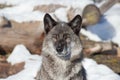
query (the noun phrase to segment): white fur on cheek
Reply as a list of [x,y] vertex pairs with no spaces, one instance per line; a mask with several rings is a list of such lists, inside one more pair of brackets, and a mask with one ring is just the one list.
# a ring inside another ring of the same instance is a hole
[[73,60],[79,58],[82,50],[82,47],[80,43],[78,42],[72,42],[71,45],[71,60]]
[[48,42],[43,44],[43,49],[41,50],[45,52],[43,53],[49,53],[50,55],[54,55],[56,53],[56,49],[55,51],[52,41],[53,40],[49,40],[45,42]]

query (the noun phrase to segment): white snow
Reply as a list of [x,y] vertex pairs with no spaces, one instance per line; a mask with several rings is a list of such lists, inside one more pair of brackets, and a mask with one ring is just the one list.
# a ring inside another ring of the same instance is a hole
[[86,70],[87,74],[87,76],[88,80],[120,80],[120,76],[119,76],[112,71],[111,69],[106,66],[102,64],[97,64],[94,60],[86,58],[83,60],[83,65]]
[[120,47],[120,36],[119,38],[120,34],[120,4],[119,3],[115,5],[110,9],[110,10],[105,13],[105,16],[107,17],[105,17],[110,24],[114,27],[116,34],[112,39],[112,41],[118,43]]
[[34,6],[30,4],[32,4],[33,3],[27,4],[29,3],[25,4],[26,3],[15,6],[3,9],[0,10],[0,16],[4,16],[8,19],[10,20],[14,20],[18,22],[32,21],[39,21],[43,19],[44,13],[43,13],[39,11],[33,11]]
[[[13,64],[17,63],[22,62],[28,59],[30,55],[30,52],[26,50],[26,48],[22,45],[18,45],[20,46],[16,46],[14,49],[12,53],[7,60],[7,61],[12,63]],[[17,54],[16,55],[16,53],[17,53]],[[20,58],[19,59],[19,57],[20,57]]]
[[[16,63],[23,62],[24,60],[25,64],[24,69],[18,73],[14,75],[7,77],[9,78],[4,79],[0,79],[1,80],[36,80],[34,79],[37,74],[37,73],[41,66],[42,61],[42,57],[37,55],[33,55],[29,53],[29,52],[25,47],[24,45],[17,45],[13,51],[8,59],[9,59],[9,62],[13,64],[14,62],[14,64]],[[97,64],[94,60],[86,58],[85,58],[82,63],[83,63],[84,68],[86,69],[87,75],[88,80],[120,80],[120,76],[119,76],[115,73],[109,68],[106,66],[101,64]]]
[[7,0],[0,0],[0,3],[4,3],[14,5],[27,4],[37,5],[40,4],[38,5],[47,4],[58,4],[58,3],[62,5],[70,6],[77,7],[83,7],[87,5],[88,4],[93,4],[93,1],[91,0],[83,0],[85,1],[81,0],[75,0],[77,1],[71,0],[33,0],[35,1],[31,0],[11,0],[13,1]]
[[56,17],[61,21],[63,21],[67,22],[68,21],[67,14],[68,9],[64,8],[61,8],[57,10],[53,13],[57,16]]
[[[68,7],[80,7],[82,9],[88,4],[93,4],[93,1],[91,0],[83,0],[85,1],[81,0],[75,0],[77,1],[71,0],[56,0],[58,1],[54,0],[11,0],[13,1],[9,0],[0,0],[0,3],[8,4],[9,5],[13,5],[13,7],[6,8],[4,9],[0,9],[0,16],[4,16],[8,19],[10,20],[14,20],[18,22],[33,21],[37,20],[38,21],[42,20],[45,13],[43,13],[39,11],[35,12],[37,11],[33,11],[34,7],[38,5],[47,4],[58,4],[58,3],[62,5],[64,5]],[[65,12],[62,10],[63,11],[61,15],[61,17],[65,17],[67,16],[62,16],[62,14],[66,12],[65,10]],[[55,12],[59,15],[60,13],[58,14],[59,10],[58,12]]]
[[81,29],[81,32],[80,33],[88,37],[88,39],[95,41],[102,41],[98,36],[90,32],[85,30],[86,29]]
[[12,64],[23,62],[25,62],[25,65],[23,70],[16,74],[8,77],[9,78],[4,79],[0,79],[1,80],[36,80],[34,79],[37,74],[37,73],[40,68],[42,60],[42,57],[37,55],[31,55],[24,45],[17,45],[14,49],[10,56],[9,55],[8,61]]

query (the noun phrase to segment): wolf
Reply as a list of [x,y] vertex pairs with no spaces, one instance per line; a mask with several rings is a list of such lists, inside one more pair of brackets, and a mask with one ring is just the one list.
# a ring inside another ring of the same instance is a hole
[[37,74],[36,79],[37,80],[87,80],[86,77],[86,73],[84,67],[83,67],[81,62],[83,59],[83,55],[82,48],[83,50],[82,44],[79,37],[79,33],[81,28],[82,20],[81,16],[80,15],[76,15],[70,22],[58,22],[53,19],[47,12],[44,17],[44,27],[46,36],[45,37],[43,42],[42,51],[41,56],[42,54],[42,64],[40,69]]

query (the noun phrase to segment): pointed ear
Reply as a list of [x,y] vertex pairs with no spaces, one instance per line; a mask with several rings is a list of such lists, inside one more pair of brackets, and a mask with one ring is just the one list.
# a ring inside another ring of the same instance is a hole
[[54,27],[57,23],[47,12],[44,17],[44,27],[46,34]]
[[68,24],[72,29],[76,35],[79,35],[80,29],[81,29],[82,19],[80,15],[78,15],[74,17]]

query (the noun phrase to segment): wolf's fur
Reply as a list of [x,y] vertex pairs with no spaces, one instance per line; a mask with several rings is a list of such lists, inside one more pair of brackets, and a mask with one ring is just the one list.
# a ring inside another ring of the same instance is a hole
[[46,14],[44,18],[44,26],[45,28],[46,36],[43,43],[42,54],[43,58],[42,61],[42,65],[40,70],[37,75],[36,80],[86,80],[86,74],[81,62],[83,58],[82,50],[82,46],[80,41],[79,34],[81,24],[82,20],[80,16],[81,15],[77,15],[73,20],[68,23],[62,22],[57,22],[53,20],[49,14]]

